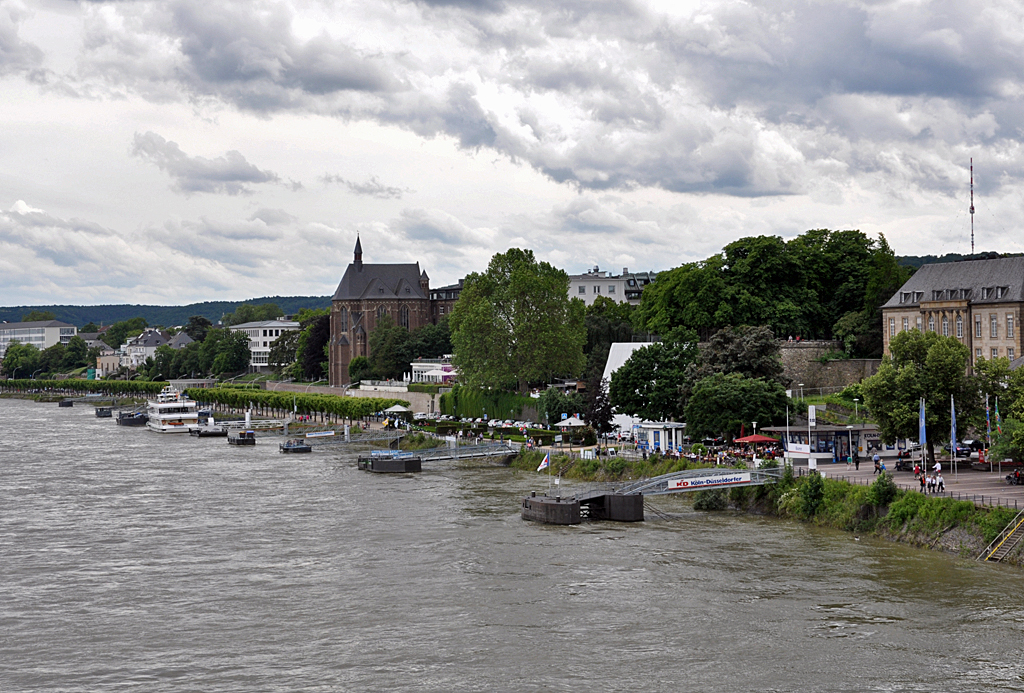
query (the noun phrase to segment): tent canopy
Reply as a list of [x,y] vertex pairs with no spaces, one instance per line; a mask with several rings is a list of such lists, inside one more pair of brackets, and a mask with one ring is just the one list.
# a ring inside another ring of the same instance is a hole
[[779,443],[778,439],[765,436],[758,434],[755,434],[735,439],[735,443]]
[[555,426],[560,427],[575,427],[586,426],[587,424],[575,416],[562,420],[555,423]]
[[411,410],[401,405],[396,404],[384,410],[385,412],[394,413],[406,413],[411,411]]

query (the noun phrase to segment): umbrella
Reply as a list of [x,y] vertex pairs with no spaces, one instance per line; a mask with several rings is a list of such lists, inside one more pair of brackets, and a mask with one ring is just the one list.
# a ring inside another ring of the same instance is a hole
[[587,424],[576,417],[571,417],[566,419],[558,421],[555,425],[559,427],[575,427],[586,426]]
[[735,443],[779,443],[778,439],[765,436],[758,434],[751,435],[735,439]]

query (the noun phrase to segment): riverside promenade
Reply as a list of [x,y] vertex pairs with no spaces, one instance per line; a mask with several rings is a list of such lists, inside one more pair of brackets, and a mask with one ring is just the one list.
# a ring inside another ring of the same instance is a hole
[[[958,472],[954,473],[950,461],[942,461],[942,473],[945,483],[945,492],[941,494],[934,494],[961,500],[973,501],[977,505],[991,506],[1000,505],[1012,508],[1024,509],[1024,486],[1007,485],[1004,478],[1011,470],[1004,469],[1003,473],[972,470],[966,462],[961,462]],[[844,463],[818,465],[818,471],[829,478],[842,479],[861,485],[870,485],[878,477],[873,472],[873,464],[871,459],[861,461],[860,470],[854,470],[853,465],[848,466]],[[894,481],[900,488],[917,492],[921,488],[912,471],[894,471],[890,469],[886,471],[893,476]],[[802,469],[806,471],[806,465]]]

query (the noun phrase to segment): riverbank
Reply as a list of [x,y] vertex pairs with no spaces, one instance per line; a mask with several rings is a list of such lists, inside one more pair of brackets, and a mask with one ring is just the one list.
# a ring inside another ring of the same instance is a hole
[[[802,474],[786,473],[780,482],[763,486],[702,491],[692,494],[695,507],[706,510],[734,508],[747,513],[793,519],[860,535],[870,535],[918,547],[941,551],[974,560],[1018,513],[1015,509],[1003,507],[978,507],[973,502],[933,496],[899,488],[889,474],[880,475],[871,485],[864,486],[802,470]],[[620,482],[690,469],[707,468],[707,464],[657,457],[634,461],[618,458],[587,460],[570,460],[567,456],[553,455],[552,471],[564,478],[587,482]],[[545,455],[533,451],[521,453],[512,463],[513,468],[534,472]],[[1024,565],[1024,548],[1023,544],[1012,551],[1002,562],[1018,566]]]

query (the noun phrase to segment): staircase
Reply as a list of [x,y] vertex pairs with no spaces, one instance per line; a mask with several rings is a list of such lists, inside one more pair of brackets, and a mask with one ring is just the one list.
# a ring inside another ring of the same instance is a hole
[[1024,538],[1024,510],[1022,510],[979,556],[977,560],[999,562],[1015,548]]

